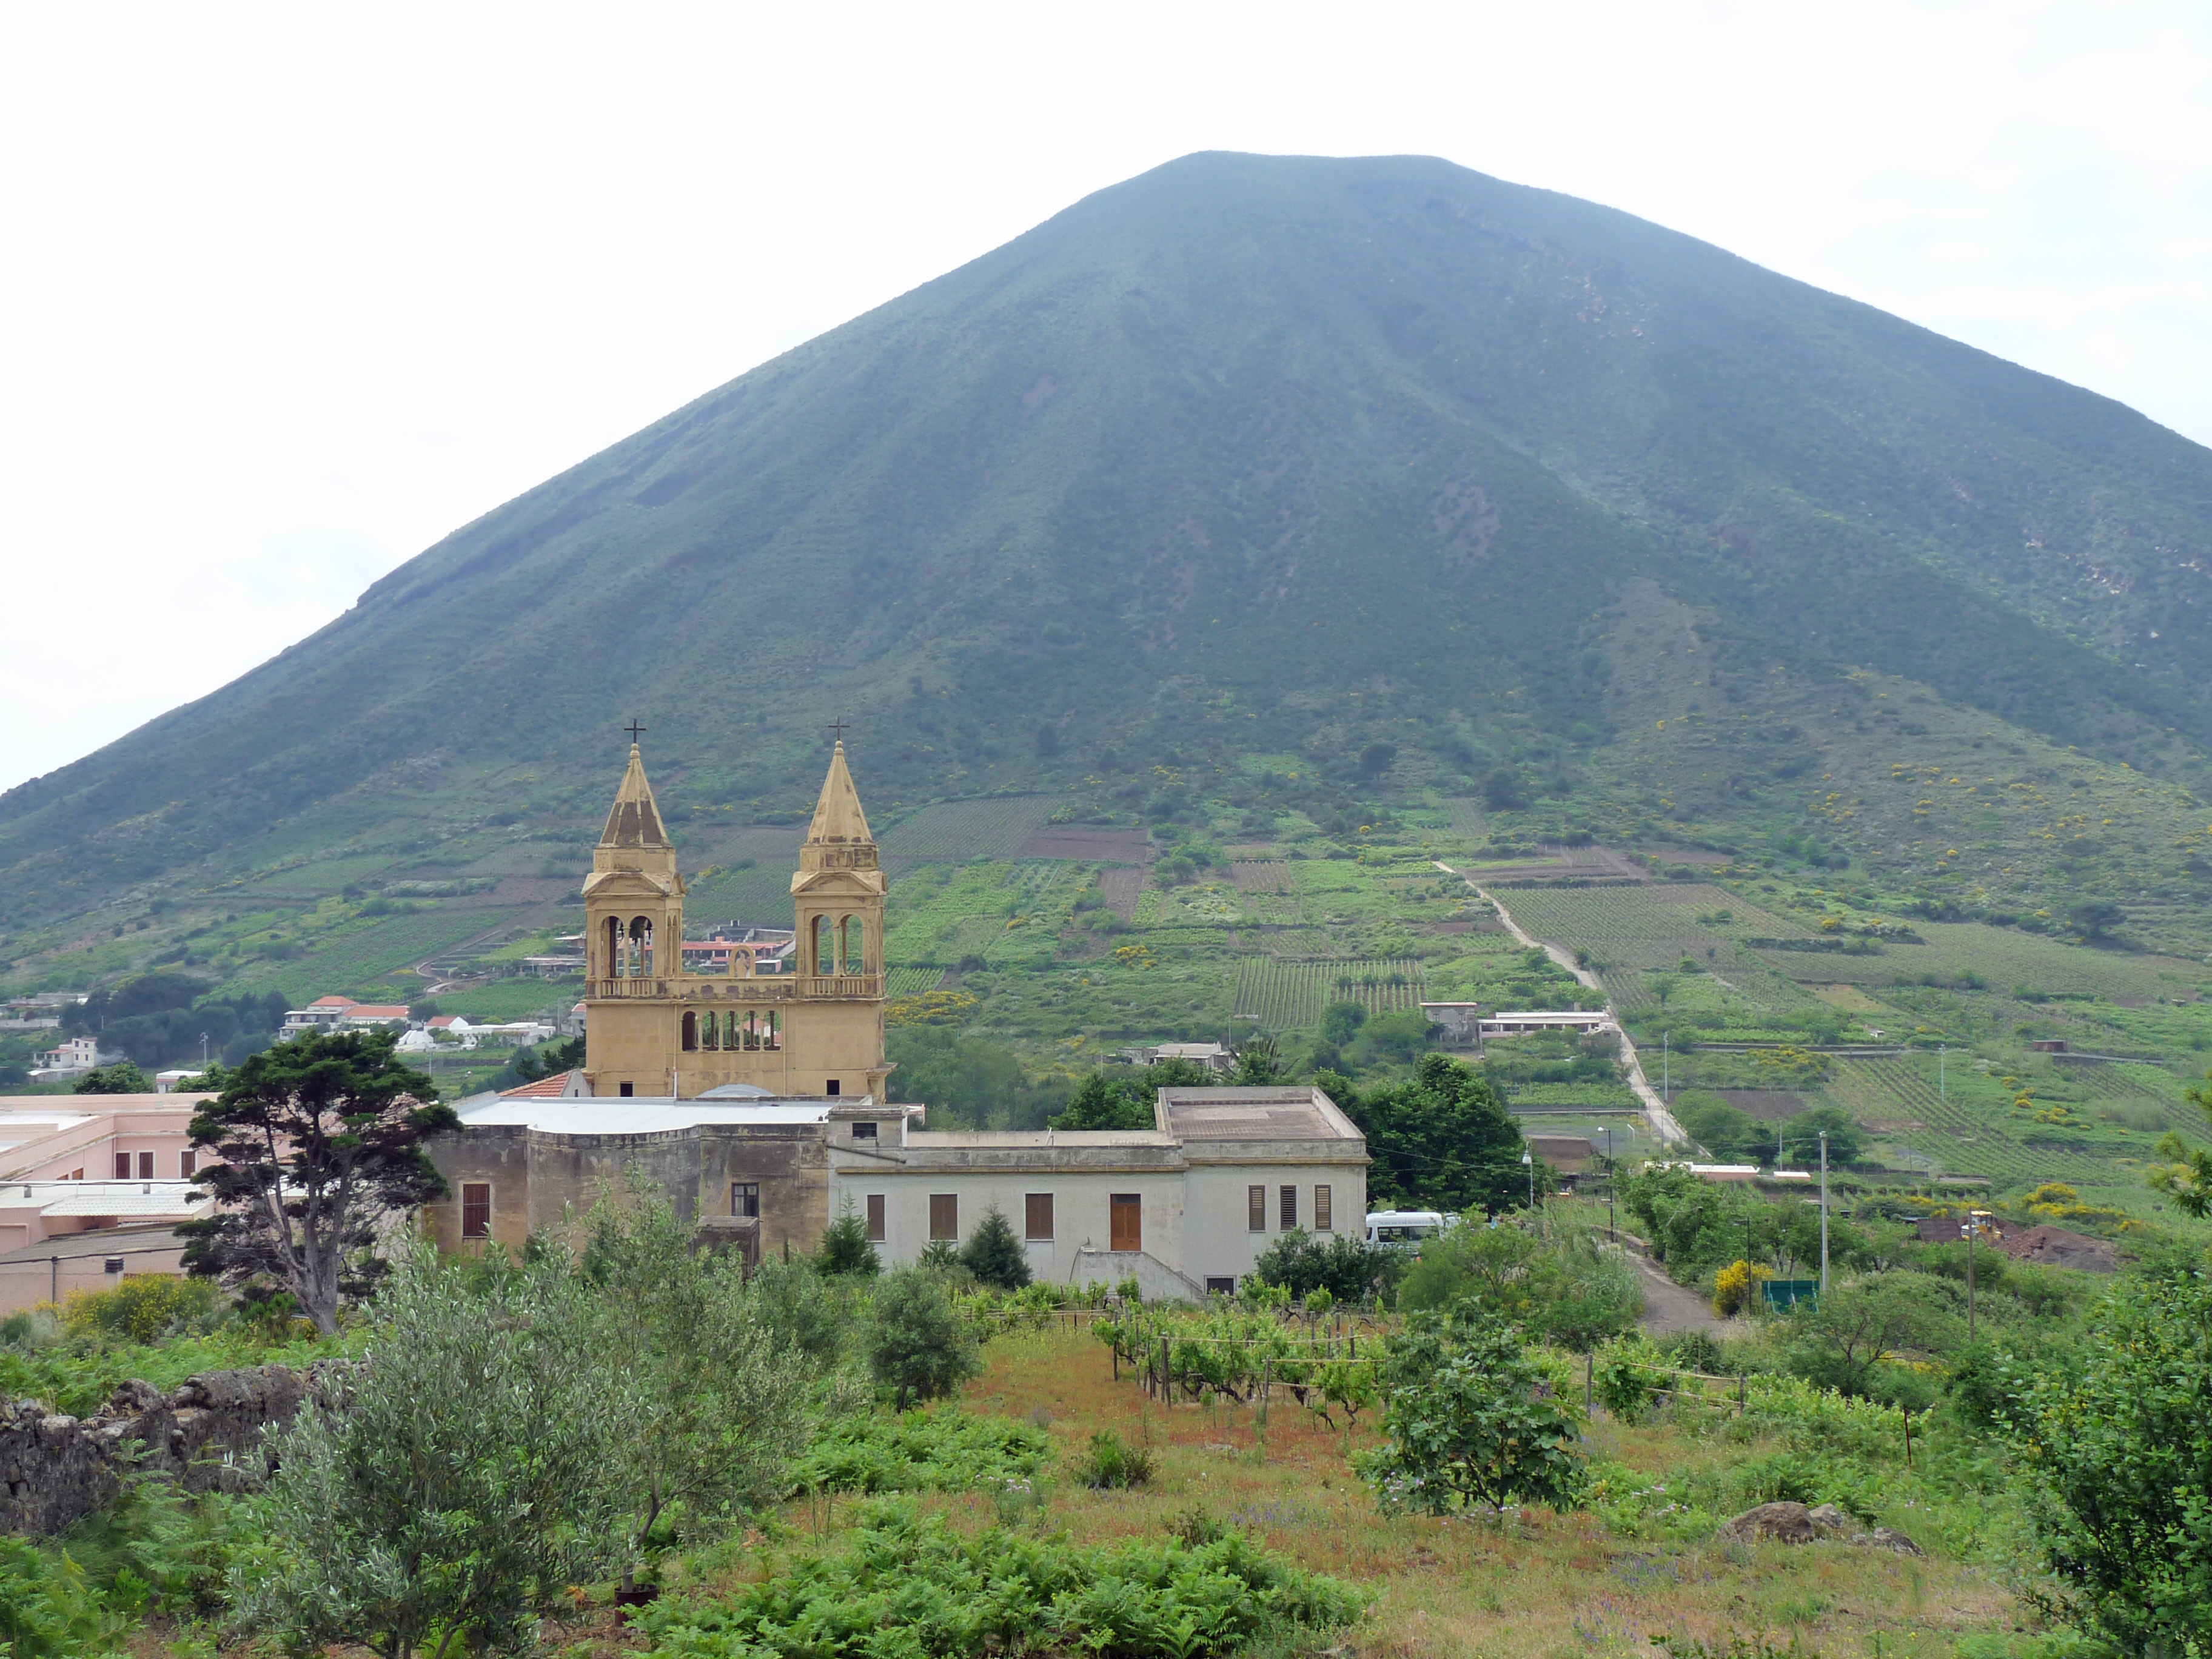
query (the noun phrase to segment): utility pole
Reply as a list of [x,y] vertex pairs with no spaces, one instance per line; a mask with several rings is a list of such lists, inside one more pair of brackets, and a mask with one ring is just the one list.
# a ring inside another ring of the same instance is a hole
[[1968,1245],[1968,1273],[1969,1340],[1972,1343],[1975,1334],[1975,1263],[1974,1245],[1976,1228],[1971,1218],[1961,1225],[1961,1231]]
[[1525,1149],[1521,1161],[1528,1170],[1528,1203],[1533,1213],[1534,1209],[1535,1200],[1534,1181],[1533,1156]]
[[1612,1129],[1609,1125],[1606,1127],[1607,1170],[1608,1232],[1617,1241],[1617,1215],[1615,1206],[1615,1187],[1617,1173],[1613,1165]]
[[1825,1297],[1828,1291],[1829,1271],[1828,1138],[1826,1131],[1819,1131],[1820,1182],[1820,1293]]
[[1671,1105],[1670,1071],[1670,1059],[1671,1028],[1662,1033],[1662,1103]]

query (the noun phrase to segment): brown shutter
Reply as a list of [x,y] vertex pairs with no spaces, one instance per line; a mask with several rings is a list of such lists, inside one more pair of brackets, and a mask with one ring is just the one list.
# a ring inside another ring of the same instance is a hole
[[1286,1231],[1296,1228],[1297,1224],[1298,1210],[1297,1188],[1293,1185],[1286,1185],[1280,1188],[1280,1226]]
[[461,1235],[464,1239],[489,1239],[491,1231],[492,1189],[489,1183],[464,1183],[462,1187],[461,1222]]
[[885,1239],[885,1199],[884,1194],[877,1194],[866,1196],[866,1219],[868,1240],[872,1243],[883,1243]]
[[131,1155],[127,1152],[118,1152],[114,1155],[115,1179],[126,1182],[131,1176]]
[[932,1240],[957,1240],[958,1237],[957,1194],[932,1194],[930,1198],[930,1237]]
[[1314,1227],[1316,1231],[1333,1231],[1333,1207],[1332,1188],[1328,1185],[1316,1185],[1314,1190]]
[[1054,1201],[1053,1194],[1026,1194],[1024,1201],[1025,1217],[1025,1238],[1033,1241],[1051,1241],[1054,1237]]
[[1116,1194],[1109,1196],[1109,1249],[1115,1252],[1138,1252],[1142,1250],[1141,1224],[1141,1194]]
[[1248,1189],[1248,1230],[1254,1232],[1264,1232],[1266,1229],[1266,1188],[1261,1185],[1252,1185]]

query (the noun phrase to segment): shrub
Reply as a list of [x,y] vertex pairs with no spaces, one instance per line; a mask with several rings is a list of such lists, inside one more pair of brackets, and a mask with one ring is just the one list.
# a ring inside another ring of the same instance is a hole
[[2185,1279],[2124,1281],[2103,1301],[2075,1364],[2045,1370],[2001,1390],[2019,1395],[1999,1412],[2036,1485],[2031,1517],[2049,1568],[2062,1589],[2045,1599],[2045,1610],[2087,1626],[2131,1654],[2202,1655],[2212,1651],[2212,1282],[2200,1274]]
[[135,1342],[151,1343],[175,1325],[199,1323],[214,1311],[218,1299],[217,1286],[205,1280],[149,1273],[128,1275],[112,1288],[72,1293],[62,1310],[62,1322],[71,1336],[119,1335]]
[[821,1273],[833,1277],[873,1278],[882,1271],[879,1255],[867,1236],[866,1224],[859,1214],[849,1209],[826,1230],[817,1262]]
[[940,1279],[924,1267],[893,1270],[880,1281],[869,1316],[866,1342],[871,1372],[878,1383],[891,1389],[898,1409],[953,1394],[966,1379],[980,1371],[974,1337]]
[[109,1608],[81,1566],[64,1553],[45,1551],[21,1539],[0,1537],[0,1651],[15,1659],[72,1659],[121,1651],[130,1622]]
[[1552,1394],[1547,1373],[1503,1320],[1464,1304],[1447,1313],[1415,1312],[1389,1345],[1381,1374],[1386,1443],[1358,1462],[1383,1507],[1444,1515],[1480,1505],[1502,1510],[1506,1504],[1533,1502],[1561,1507],[1577,1499],[1586,1486],[1586,1463],[1577,1446],[1575,1420]]
[[1154,1473],[1154,1458],[1150,1449],[1128,1444],[1111,1430],[1094,1432],[1085,1455],[1071,1470],[1077,1480],[1091,1487],[1120,1489],[1147,1483]]
[[1473,1295],[1486,1309],[1522,1326],[1530,1335],[1582,1351],[1634,1328],[1642,1310],[1642,1288],[1626,1259],[1590,1230],[1559,1229],[1548,1239],[1522,1227],[1467,1223],[1425,1244],[1400,1290],[1400,1304],[1406,1309],[1443,1309]]
[[1324,1243],[1299,1227],[1280,1234],[1258,1257],[1251,1277],[1263,1285],[1285,1289],[1294,1297],[1310,1298],[1316,1291],[1326,1291],[1334,1302],[1364,1303],[1384,1296],[1403,1270],[1403,1258],[1399,1254],[1368,1245],[1364,1239],[1340,1234]]
[[1003,1418],[975,1416],[947,1409],[891,1416],[872,1414],[831,1423],[821,1431],[792,1471],[798,1485],[806,1490],[877,1492],[963,1490],[1034,1476],[1049,1456],[1049,1437],[1041,1427]]
[[960,1261],[979,1284],[1000,1290],[1018,1290],[1030,1283],[1031,1272],[1024,1249],[1000,1209],[994,1204],[988,1207],[960,1253]]
[[1741,1259],[1721,1270],[1717,1277],[1712,1305],[1715,1314],[1725,1319],[1749,1310],[1755,1298],[1757,1284],[1774,1277],[1771,1269]]

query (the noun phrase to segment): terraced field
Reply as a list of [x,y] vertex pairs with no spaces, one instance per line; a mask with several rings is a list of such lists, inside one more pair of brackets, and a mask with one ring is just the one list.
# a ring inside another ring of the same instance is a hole
[[962,860],[976,858],[1010,859],[1030,836],[1043,827],[1062,804],[1056,796],[1024,796],[940,803],[926,807],[878,835],[878,847],[886,861]]
[[1340,1000],[1361,1003],[1374,1013],[1417,1006],[1422,999],[1422,963],[1411,958],[1318,963],[1289,963],[1270,957],[1250,956],[1241,957],[1233,1006],[1237,1018],[1254,1020],[1267,1030],[1315,1026],[1328,1003]]
[[439,908],[367,921],[335,934],[296,958],[262,960],[241,967],[219,989],[223,995],[279,988],[295,999],[331,993],[361,996],[376,987],[402,993],[420,988],[420,982],[404,972],[418,962],[497,927],[517,912],[478,908],[461,910]]

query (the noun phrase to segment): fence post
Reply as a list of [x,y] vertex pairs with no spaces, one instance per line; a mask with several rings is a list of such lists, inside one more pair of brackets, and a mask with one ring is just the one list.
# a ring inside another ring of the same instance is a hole
[[1594,1350],[1586,1354],[1585,1386],[1585,1407],[1586,1416],[1594,1410]]
[[1911,1469],[1911,1409],[1909,1406],[1902,1407],[1903,1416],[1905,1462],[1908,1472]]
[[1738,1375],[1738,1414],[1740,1419],[1746,1414],[1746,1376],[1742,1374]]
[[1164,1334],[1160,1340],[1160,1369],[1162,1382],[1162,1398],[1164,1402],[1172,1405],[1172,1376],[1169,1339]]

